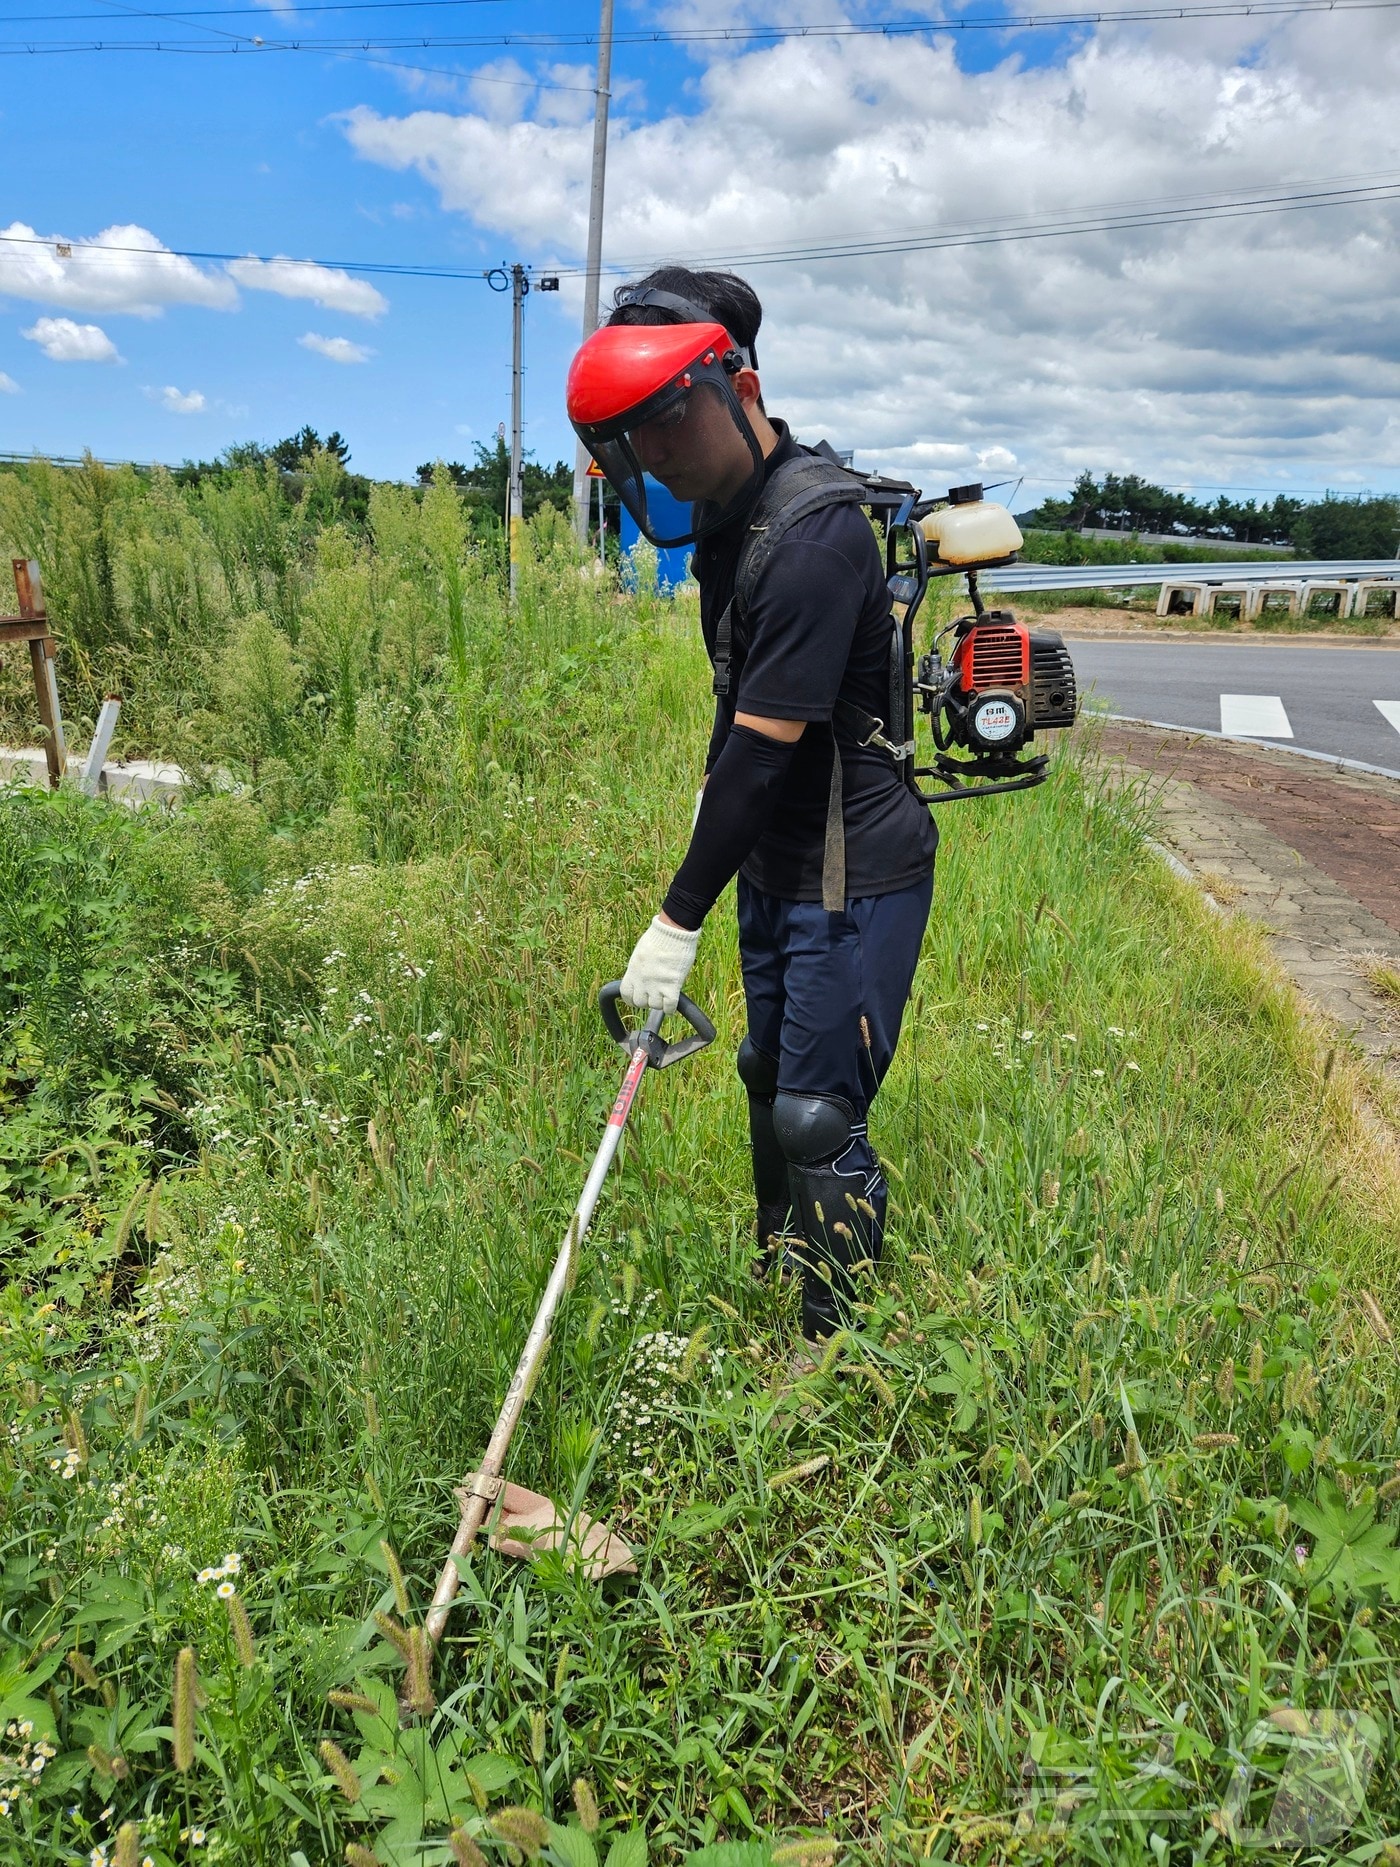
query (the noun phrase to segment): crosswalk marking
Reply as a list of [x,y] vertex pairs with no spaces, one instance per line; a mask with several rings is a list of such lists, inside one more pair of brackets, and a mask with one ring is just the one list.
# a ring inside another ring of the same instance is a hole
[[1221,731],[1225,736],[1262,737],[1278,739],[1292,739],[1294,735],[1281,699],[1277,696],[1220,694]]
[[1396,730],[1400,733],[1400,701],[1390,701],[1376,700],[1374,703],[1383,716]]

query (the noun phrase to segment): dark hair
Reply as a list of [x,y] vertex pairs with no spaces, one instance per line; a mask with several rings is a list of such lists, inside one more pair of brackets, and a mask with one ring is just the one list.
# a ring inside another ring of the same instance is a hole
[[617,290],[614,295],[614,308],[608,319],[608,324],[656,325],[682,322],[680,315],[665,308],[653,306],[633,306],[620,302],[627,294],[651,288],[695,301],[726,329],[736,343],[747,348],[754,345],[762,321],[762,305],[751,285],[733,273],[717,271],[695,271],[682,266],[665,266]]

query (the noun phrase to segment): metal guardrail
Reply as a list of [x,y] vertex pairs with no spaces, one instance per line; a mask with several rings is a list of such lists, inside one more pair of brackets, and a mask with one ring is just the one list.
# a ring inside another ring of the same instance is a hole
[[1400,559],[1331,561],[1285,560],[1261,561],[1257,559],[1242,561],[1181,562],[1168,564],[1078,565],[1019,564],[982,573],[984,586],[1009,594],[1020,591],[1158,586],[1166,582],[1198,583],[1207,585],[1247,583],[1258,584],[1313,582],[1358,582],[1376,579],[1400,581]]

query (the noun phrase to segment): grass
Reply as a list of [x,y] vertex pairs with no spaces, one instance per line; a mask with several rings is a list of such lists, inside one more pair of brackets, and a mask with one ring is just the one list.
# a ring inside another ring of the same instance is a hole
[[1282,1775],[1333,1788],[1320,1714],[1337,1711],[1377,1757],[1364,1809],[1296,1858],[1380,1860],[1400,1829],[1397,1496],[1400,1186],[1355,1108],[1353,1062],[1323,1055],[1249,932],[1213,916],[1144,849],[1145,801],[1105,786],[1091,757],[1060,756],[1042,790],[944,816],[935,910],[902,1048],[874,1120],[896,1193],[890,1259],[856,1330],[794,1381],[795,1297],[750,1280],[745,1123],[731,1056],[744,1027],[732,921],[716,913],[689,988],[721,1028],[711,1052],[647,1083],[514,1451],[510,1475],[605,1520],[638,1550],[640,1575],[594,1586],[554,1557],[524,1569],[482,1548],[469,1564],[421,1718],[401,1730],[393,1702],[457,1514],[451,1490],[479,1455],[619,1075],[593,1011],[680,853],[709,704],[693,614],[579,579],[564,539],[543,528],[514,618],[491,567],[459,540],[413,586],[428,642],[412,685],[366,641],[385,611],[384,539],[321,538],[300,561],[297,607],[328,633],[363,600],[365,640],[341,653],[229,623],[253,674],[217,703],[250,783],[163,820],[68,795],[0,794],[0,1251],[2,1718],[0,1860],[15,1861],[442,1862],[546,1853],[556,1867],[686,1860],[729,1867],[842,1852],[889,1862],[1233,1859],[1265,1820]]

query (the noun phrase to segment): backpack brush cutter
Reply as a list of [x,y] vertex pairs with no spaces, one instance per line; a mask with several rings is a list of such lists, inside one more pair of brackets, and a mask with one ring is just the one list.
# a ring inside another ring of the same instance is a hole
[[[898,694],[896,751],[907,783],[929,805],[1033,787],[1047,776],[1048,754],[1020,757],[1037,732],[1073,726],[1079,708],[1074,670],[1061,635],[1050,631],[1032,632],[1008,610],[985,608],[978,587],[978,572],[1012,564],[1023,539],[1008,510],[982,499],[981,485],[952,488],[943,502],[906,500],[885,513],[889,583],[896,610],[894,661],[898,661],[900,679],[891,681],[892,704]],[[965,574],[973,610],[938,629],[916,661],[914,623],[932,577]],[[914,708],[928,717],[935,747],[932,765],[915,764]],[[939,779],[948,788],[931,792],[920,787],[921,778]],[[891,482],[869,481],[872,493],[895,492]],[[900,556],[900,537],[908,539],[908,556]]]
[[[1048,755],[1019,756],[1039,732],[1072,726],[1078,705],[1074,668],[1062,638],[1052,631],[1031,632],[1007,610],[986,610],[978,589],[978,573],[1013,564],[1023,538],[1009,510],[983,499],[981,484],[953,488],[941,498],[927,500],[908,482],[855,473],[823,442],[784,463],[770,477],[757,501],[737,563],[734,600],[716,627],[714,692],[728,693],[735,618],[746,616],[764,570],[788,530],[816,511],[838,504],[863,505],[885,538],[887,580],[893,607],[886,716],[881,719],[839,699],[833,712],[833,729],[891,756],[905,783],[927,806],[1033,787],[1047,777]],[[938,629],[922,656],[916,653],[915,624],[932,578],[965,574],[974,611]],[[932,764],[916,764],[916,711],[929,718],[934,745]],[[938,779],[947,789],[926,792],[919,780]]]

